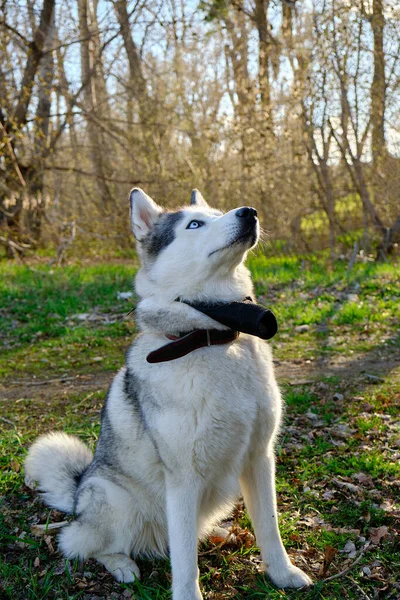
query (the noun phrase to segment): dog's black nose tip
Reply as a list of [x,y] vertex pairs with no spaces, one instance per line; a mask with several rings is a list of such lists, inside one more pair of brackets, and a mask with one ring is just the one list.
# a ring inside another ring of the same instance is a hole
[[242,207],[235,212],[236,216],[240,218],[244,218],[257,217],[257,210],[251,207]]

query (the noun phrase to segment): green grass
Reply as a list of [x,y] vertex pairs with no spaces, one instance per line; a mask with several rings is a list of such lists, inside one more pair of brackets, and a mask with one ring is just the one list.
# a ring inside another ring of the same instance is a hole
[[[121,362],[121,347],[116,343],[125,338],[127,346],[134,332],[134,321],[122,318],[134,305],[134,301],[118,300],[117,292],[132,290],[135,265],[99,265],[87,267],[72,266],[61,269],[37,268],[33,271],[26,267],[3,263],[0,267],[0,341],[5,341],[0,358],[0,375],[6,376],[12,373],[24,372],[24,376],[38,375],[47,368],[52,370],[53,374],[60,374],[71,369],[85,369],[91,366],[91,359],[101,354],[109,358],[103,368],[114,371]],[[103,318],[97,321],[80,321],[75,315],[89,313]],[[116,322],[104,325],[107,318]]]
[[[365,596],[398,599],[399,589],[394,586],[400,579],[399,538],[396,532],[399,516],[400,449],[398,445],[400,413],[400,268],[398,263],[356,263],[349,274],[345,261],[330,262],[323,256],[269,258],[257,253],[248,259],[259,300],[276,311],[280,333],[271,341],[286,402],[284,426],[277,447],[277,481],[281,534],[292,559],[311,574],[316,584],[306,592],[277,590],[257,569],[258,548],[245,540],[252,523],[241,505],[235,511],[235,522],[243,532],[243,541],[221,550],[207,542],[201,545],[199,561],[202,587],[206,598],[335,600],[339,598],[355,600]],[[40,433],[58,429],[77,435],[93,448],[98,440],[101,408],[111,374],[123,364],[124,354],[136,331],[132,316],[124,317],[136,300],[118,300],[117,292],[131,290],[136,267],[134,261],[118,264],[31,268],[0,262],[0,391],[1,407],[0,466],[1,522],[0,596],[14,600],[116,598],[127,598],[129,589],[136,599],[170,599],[170,569],[168,561],[139,560],[143,581],[130,585],[119,585],[93,560],[83,566],[65,560],[57,553],[55,538],[34,537],[30,525],[62,520],[65,516],[43,506],[36,495],[23,484],[23,463],[27,447]],[[341,551],[350,539],[359,551],[378,527],[388,527],[388,532],[377,545],[370,545],[360,563],[346,575],[325,584],[317,575],[328,545],[338,550],[326,576],[336,573],[352,563]],[[96,320],[78,319],[80,313],[90,313]],[[371,569],[371,577],[362,572],[363,566]],[[356,479],[362,472],[365,482]],[[54,386],[45,382],[55,380]]]

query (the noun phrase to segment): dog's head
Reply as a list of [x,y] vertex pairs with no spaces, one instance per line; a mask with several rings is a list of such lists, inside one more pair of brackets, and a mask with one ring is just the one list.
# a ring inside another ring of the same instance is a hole
[[247,252],[256,245],[259,237],[259,224],[256,210],[246,206],[232,210],[226,213],[210,208],[198,190],[193,190],[190,205],[174,212],[165,211],[140,189],[135,187],[130,194],[132,228],[137,242],[137,248],[142,266],[136,280],[136,287],[139,295],[144,296],[162,293],[172,299],[176,297],[217,299],[228,296],[247,294],[251,293],[251,283],[248,271],[243,265]]

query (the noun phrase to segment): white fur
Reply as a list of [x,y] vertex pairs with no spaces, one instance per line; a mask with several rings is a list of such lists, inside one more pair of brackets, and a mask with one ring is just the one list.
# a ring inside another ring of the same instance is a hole
[[134,188],[131,192],[130,196],[131,210],[131,220],[133,233],[138,240],[143,239],[161,212],[161,208],[156,205],[152,199],[139,188]]
[[58,432],[54,432],[39,437],[31,447],[25,462],[25,482],[30,487],[36,487],[35,483],[38,482],[38,489],[43,491],[43,499],[49,505],[65,512],[72,512],[75,500],[76,485],[71,476],[74,472],[77,474],[82,471],[92,462],[93,456],[87,446],[77,438]]
[[[60,537],[60,547],[66,556],[95,557],[121,581],[131,581],[140,574],[131,557],[141,553],[164,555],[169,545],[172,568],[173,600],[198,600],[202,598],[198,580],[197,553],[198,538],[208,534],[221,518],[228,515],[241,491],[251,517],[268,574],[278,587],[302,587],[311,584],[309,577],[291,563],[282,544],[279,532],[275,488],[274,444],[281,420],[282,400],[274,375],[270,347],[258,338],[242,335],[233,343],[199,349],[171,362],[150,364],[145,360],[148,354],[166,343],[165,333],[178,327],[219,327],[215,322],[191,308],[174,301],[177,296],[192,300],[240,300],[253,293],[250,275],[243,263],[249,244],[234,244],[222,250],[235,234],[236,221],[235,210],[224,215],[203,205],[185,208],[184,218],[175,227],[176,237],[154,260],[146,256],[141,232],[138,244],[144,265],[137,275],[136,288],[141,300],[138,306],[139,322],[142,330],[127,354],[126,365],[114,379],[107,402],[110,431],[117,432],[120,443],[110,447],[114,462],[122,467],[113,473],[101,466],[85,477],[77,492],[76,508],[77,520],[64,529]],[[46,462],[36,459],[40,447],[51,438],[42,438],[30,450],[26,466],[29,477],[38,478],[44,488],[63,487],[52,465],[47,480],[41,475]],[[133,197],[132,215],[140,214],[143,227],[162,210],[147,197],[135,192]],[[127,398],[124,386],[127,368],[133,374],[139,390],[145,390],[140,417]],[[207,225],[197,230],[185,229],[189,220],[198,218]],[[135,196],[141,205],[135,209]],[[46,491],[46,501],[53,496]]]

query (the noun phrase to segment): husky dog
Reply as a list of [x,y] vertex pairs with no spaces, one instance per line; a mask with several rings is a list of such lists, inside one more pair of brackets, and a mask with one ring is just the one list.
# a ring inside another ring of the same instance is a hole
[[274,444],[281,420],[282,400],[274,375],[270,347],[255,336],[241,335],[226,343],[199,347],[174,360],[151,363],[147,358],[171,340],[197,330],[214,331],[223,336],[228,328],[185,303],[241,301],[253,293],[249,270],[243,265],[246,254],[258,242],[259,226],[255,209],[243,207],[222,213],[209,207],[199,192],[193,191],[191,205],[176,212],[166,212],[139,188],[130,194],[132,226],[141,263],[136,279],[136,290],[139,297],[136,318],[141,331],[127,352],[125,365],[113,380],[102,412],[100,436],[94,456],[78,438],[61,433],[53,433],[40,437],[30,449],[25,464],[26,480],[29,486],[36,482],[47,505],[74,514],[75,518],[60,534],[59,547],[66,557],[95,558],[121,582],[130,582],[141,575],[134,559],[137,555],[164,556],[169,552],[172,568],[173,600],[198,600],[202,598],[197,561],[198,539],[206,536],[221,519],[228,516],[241,492],[251,517],[268,575],[276,586],[298,588],[312,584],[310,578],[290,561],[282,543],[279,531],[275,486]]

